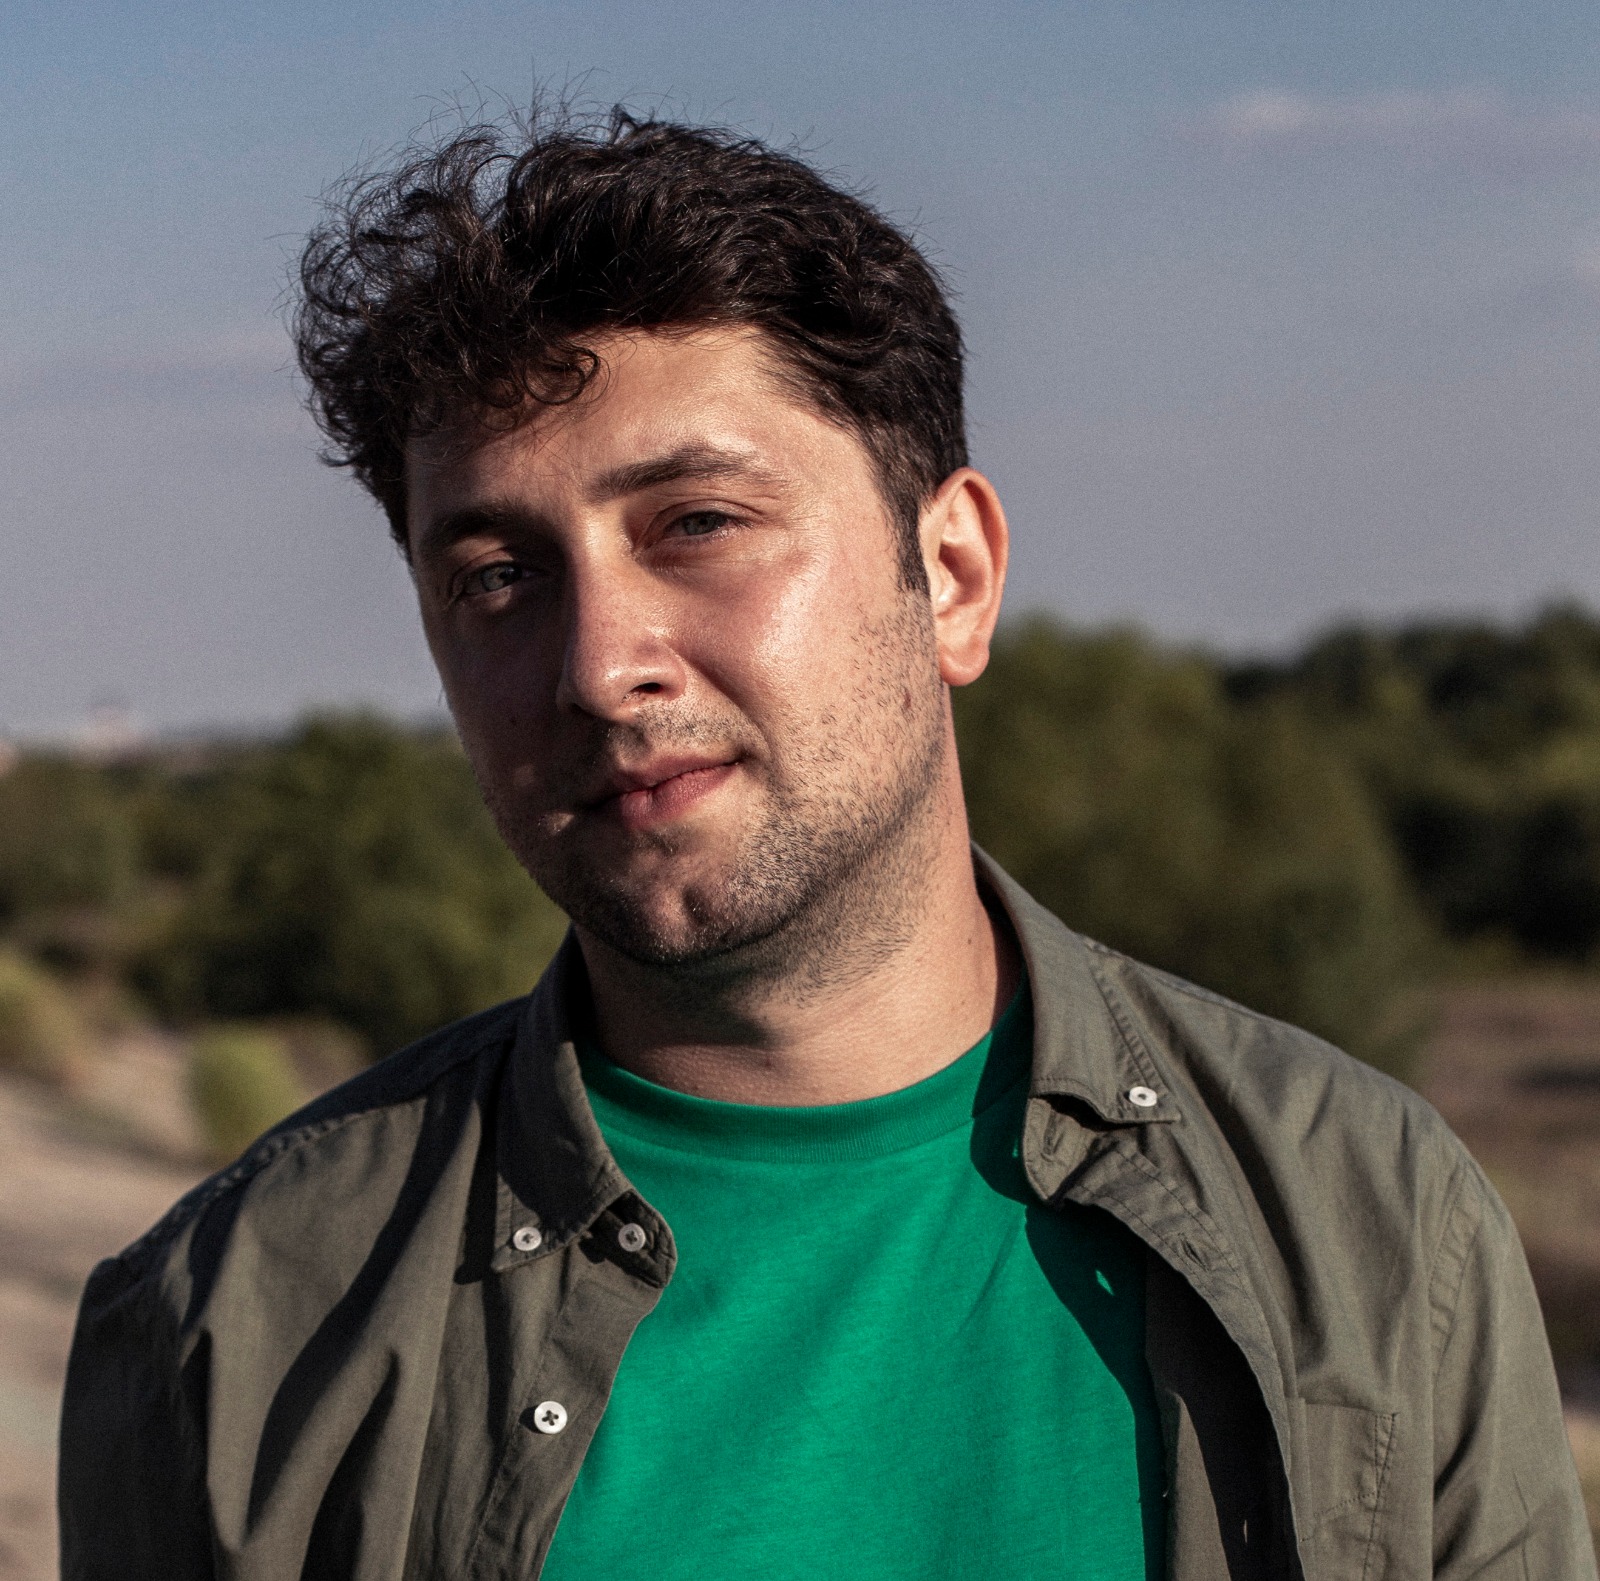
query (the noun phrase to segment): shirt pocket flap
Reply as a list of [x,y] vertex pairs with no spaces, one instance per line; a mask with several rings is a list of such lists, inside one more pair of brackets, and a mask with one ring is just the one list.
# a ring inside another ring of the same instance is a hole
[[1306,1463],[1301,1479],[1303,1538],[1347,1517],[1358,1517],[1365,1536],[1370,1534],[1381,1499],[1396,1427],[1397,1413],[1311,1400],[1302,1401]]

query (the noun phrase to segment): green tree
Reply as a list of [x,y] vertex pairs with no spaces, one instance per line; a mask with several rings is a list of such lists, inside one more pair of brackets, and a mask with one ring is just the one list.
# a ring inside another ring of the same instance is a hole
[[126,797],[105,770],[56,754],[28,756],[0,778],[0,926],[14,925],[21,918],[68,908],[109,906],[125,897],[135,880],[140,860],[137,820]]
[[186,792],[190,806],[210,823],[181,856],[194,873],[167,927],[147,944],[137,975],[145,989],[168,1014],[234,1017],[321,1012],[361,1032],[375,1053],[383,1053],[447,1021],[528,989],[560,939],[565,922],[506,852],[484,811],[465,761],[450,737],[412,733],[371,717],[312,719],[286,742],[240,754]]
[[1387,632],[1357,628],[1331,632],[1286,664],[1236,667],[1226,679],[1231,696],[1244,701],[1272,698],[1301,711],[1318,735],[1354,765],[1376,800],[1419,899],[1444,933],[1460,941],[1489,936],[1506,940],[1530,958],[1592,963],[1600,949],[1600,624],[1577,610],[1551,609],[1521,629],[1448,621],[1425,622]]
[[1393,998],[1414,972],[1421,934],[1383,827],[1357,774],[1313,734],[1296,710],[1270,701],[1243,708],[1226,697],[1217,666],[1198,656],[1162,652],[1131,631],[1081,637],[1037,620],[1003,635],[984,680],[957,697],[958,730],[974,835],[1029,889],[1073,926],[1121,950],[1309,1029],[1375,1061],[1398,1065],[1402,1052],[1389,1035]]

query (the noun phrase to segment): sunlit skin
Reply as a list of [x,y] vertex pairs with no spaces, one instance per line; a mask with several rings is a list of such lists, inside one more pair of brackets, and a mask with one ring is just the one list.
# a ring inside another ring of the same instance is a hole
[[928,589],[905,587],[894,524],[867,449],[778,376],[766,341],[747,329],[612,336],[595,342],[603,372],[577,402],[495,430],[464,421],[410,445],[407,470],[409,545],[425,630],[466,749],[503,833],[523,863],[575,917],[603,1049],[622,1066],[679,1091],[767,1105],[842,1102],[894,1091],[942,1068],[984,1033],[1015,985],[1017,968],[975,887],[948,695],[983,672],[1000,603],[1007,551],[1006,521],[991,484],[971,468],[955,472],[922,508],[918,527]]

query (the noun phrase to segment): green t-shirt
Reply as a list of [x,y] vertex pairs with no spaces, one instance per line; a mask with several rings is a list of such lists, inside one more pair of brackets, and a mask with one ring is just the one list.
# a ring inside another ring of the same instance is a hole
[[1143,1353],[1142,1251],[1126,1230],[1093,1209],[1042,1209],[1028,1190],[1017,1155],[1032,1032],[1025,992],[991,1033],[956,1063],[910,1088],[867,1101],[820,1107],[763,1107],[707,1101],[660,1088],[590,1053],[583,1062],[595,1116],[624,1173],[673,1230],[679,1264],[657,1307],[636,1332],[552,1543],[545,1581],[787,1581],[791,1578],[1138,1581],[1163,1575],[1163,1460],[1158,1419]]

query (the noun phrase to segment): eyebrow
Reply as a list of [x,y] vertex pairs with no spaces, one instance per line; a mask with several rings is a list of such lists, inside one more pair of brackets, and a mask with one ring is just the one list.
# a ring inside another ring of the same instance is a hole
[[738,476],[750,477],[759,481],[771,481],[773,474],[748,452],[702,443],[690,443],[658,456],[620,466],[602,476],[591,495],[598,500],[610,500],[670,483],[687,480],[711,481]]
[[[714,481],[738,476],[769,484],[777,476],[748,452],[704,443],[691,443],[654,457],[622,465],[603,474],[588,494],[601,503],[678,481]],[[493,533],[531,526],[529,514],[512,504],[469,505],[446,513],[429,524],[419,537],[414,557],[418,563],[477,533]]]
[[502,532],[515,526],[526,526],[526,518],[523,512],[498,506],[470,506],[448,512],[431,522],[419,536],[415,550],[410,557],[416,565],[450,548],[461,540],[479,533]]

